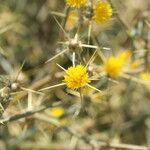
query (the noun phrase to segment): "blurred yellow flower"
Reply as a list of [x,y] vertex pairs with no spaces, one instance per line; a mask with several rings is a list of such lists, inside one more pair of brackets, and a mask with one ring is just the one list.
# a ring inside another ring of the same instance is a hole
[[68,16],[65,27],[67,30],[71,30],[75,25],[77,22],[78,16],[76,11],[70,11],[68,15]]
[[85,67],[81,65],[76,65],[78,66],[73,66],[68,68],[66,71],[66,75],[64,77],[64,82],[66,83],[67,87],[73,90],[79,89],[80,88],[86,85],[89,81],[89,77],[86,67]]
[[120,62],[121,60],[123,64],[125,64],[127,60],[131,57],[131,51],[127,50],[125,50],[122,52],[117,56],[120,60]]
[[112,56],[113,57],[109,57],[106,61],[104,65],[104,71],[111,77],[115,77],[119,76],[120,72],[121,73],[123,65],[121,61],[119,61],[121,60],[117,58]]
[[50,115],[52,115],[54,117],[59,117],[63,115],[64,113],[64,109],[61,107],[53,107],[55,108],[51,108],[50,111]]
[[105,23],[109,20],[112,15],[112,9],[109,3],[105,2],[99,2],[95,4],[93,10],[93,20],[94,20],[98,23]]
[[139,78],[146,81],[150,81],[150,73],[148,72],[142,72],[139,76]]
[[67,5],[71,6],[69,7],[74,7],[79,8],[85,5],[87,1],[88,0],[66,0]]
[[116,57],[114,56],[109,57],[104,64],[104,70],[107,74],[108,75],[113,78],[114,78],[120,75],[123,70],[123,68],[125,65],[127,61],[131,55],[132,54],[128,51],[124,51],[117,56]]

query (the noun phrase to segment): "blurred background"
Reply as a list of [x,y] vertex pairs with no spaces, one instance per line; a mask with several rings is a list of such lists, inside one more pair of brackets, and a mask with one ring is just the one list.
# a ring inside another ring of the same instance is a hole
[[[119,79],[119,84],[109,83],[109,86],[104,83],[98,81],[94,82],[95,86],[104,90],[108,87],[108,94],[104,97],[92,90],[85,90],[84,103],[85,110],[75,117],[74,114],[79,106],[80,98],[67,92],[65,88],[59,87],[45,92],[44,96],[38,93],[33,93],[30,91],[24,91],[20,93],[12,95],[12,99],[9,105],[3,114],[3,118],[10,116],[48,104],[53,104],[60,105],[52,109],[47,109],[30,117],[26,117],[20,120],[0,125],[0,150],[35,150],[39,149],[43,150],[47,149],[51,150],[87,149],[92,149],[84,138],[78,138],[77,134],[96,141],[101,141],[132,144],[146,146],[150,146],[150,87],[142,85],[131,80],[123,79]],[[0,74],[6,76],[7,80],[13,81],[19,71],[18,80],[22,87],[26,87],[35,90],[59,83],[63,80],[63,71],[55,63],[59,63],[65,68],[71,65],[71,56],[67,54],[61,56],[50,63],[44,63],[50,58],[60,51],[62,47],[57,42],[66,40],[61,35],[61,30],[53,16],[55,16],[59,22],[62,22],[66,11],[66,5],[64,0],[0,0]],[[150,71],[149,58],[149,53],[144,52],[150,50],[150,0],[111,0],[114,7],[114,15],[108,25],[94,25],[93,33],[102,46],[111,48],[112,51],[102,51],[106,55],[117,54],[120,50],[129,49],[135,51],[133,58],[137,58],[143,63],[144,71]],[[76,31],[69,28],[65,28],[66,31],[72,38]],[[80,34],[84,42],[86,39],[86,32]],[[25,61],[21,71],[18,70]],[[73,132],[77,133],[75,135],[71,133]],[[146,59],[146,63],[142,61]],[[106,147],[100,149],[107,149]]]

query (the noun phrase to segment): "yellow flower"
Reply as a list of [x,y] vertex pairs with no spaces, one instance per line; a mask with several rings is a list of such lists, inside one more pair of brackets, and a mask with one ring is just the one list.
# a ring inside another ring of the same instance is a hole
[[106,61],[104,65],[104,71],[111,77],[115,77],[119,76],[120,72],[121,74],[122,68],[123,66],[121,61],[117,58],[112,56],[113,57],[109,57]]
[[50,114],[54,117],[59,117],[63,115],[64,113],[64,109],[61,107],[55,107],[50,109]]
[[114,78],[115,77],[119,76],[123,70],[124,67],[127,61],[131,55],[132,54],[128,51],[124,51],[121,53],[116,57],[112,56],[107,59],[104,65],[104,70],[109,76]]
[[93,9],[93,20],[94,20],[98,23],[105,23],[109,20],[112,15],[112,9],[109,3],[105,2],[100,2],[96,3]]
[[87,1],[88,0],[66,0],[67,5],[71,6],[69,7],[74,7],[79,8],[85,5]]
[[89,77],[86,67],[85,67],[81,65],[76,65],[78,66],[73,66],[68,68],[66,71],[66,75],[64,77],[64,82],[66,83],[67,87],[73,90],[79,89],[80,88],[86,85],[89,81]]
[[127,50],[125,50],[122,52],[117,56],[120,60],[120,62],[121,60],[124,65],[131,56],[131,51]]
[[77,17],[78,19],[77,12],[75,11],[70,11],[68,15],[68,19],[67,19],[65,28],[68,30],[70,30],[74,27],[77,22]]
[[150,73],[146,72],[142,72],[144,73],[141,73],[139,77],[141,77],[139,78],[146,81],[150,81]]

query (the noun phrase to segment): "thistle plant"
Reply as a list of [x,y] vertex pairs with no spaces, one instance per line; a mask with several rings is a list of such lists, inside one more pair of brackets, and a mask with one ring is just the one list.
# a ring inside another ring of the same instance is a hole
[[[58,149],[71,150],[78,149],[101,150],[105,149],[149,150],[150,140],[149,104],[150,94],[149,95],[150,83],[149,51],[150,45],[150,26],[148,6],[148,1],[144,1],[140,0],[135,4],[129,0],[125,1],[97,0],[48,0],[39,2],[31,1],[16,2],[7,0],[0,3],[0,16],[1,20],[0,25],[0,97],[0,150],[33,149]],[[23,64],[21,60],[25,60]]]

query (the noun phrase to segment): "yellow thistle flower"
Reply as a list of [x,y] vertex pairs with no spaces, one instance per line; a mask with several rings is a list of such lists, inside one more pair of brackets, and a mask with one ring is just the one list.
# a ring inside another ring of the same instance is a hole
[[76,65],[78,66],[73,66],[68,68],[66,71],[66,75],[64,77],[64,82],[66,83],[67,87],[73,90],[79,89],[80,88],[86,85],[89,81],[89,77],[86,67],[85,67],[81,65]]
[[106,61],[104,65],[104,70],[109,76],[114,78],[115,77],[119,76],[123,70],[124,67],[127,61],[131,55],[132,54],[128,51],[125,51],[121,53],[116,57],[114,56],[109,57]]
[[74,27],[77,22],[78,16],[76,11],[71,11],[70,13],[69,11],[67,22],[66,20],[66,24],[65,28],[68,30],[70,30]]
[[87,1],[88,0],[66,0],[67,5],[71,6],[69,7],[74,7],[79,8],[85,5]]
[[93,20],[94,20],[98,23],[105,23],[109,20],[112,15],[112,9],[109,3],[105,2],[100,2],[96,3],[93,9]]
[[82,65],[78,65],[69,67],[67,70],[63,68],[63,67],[58,64],[59,67],[64,70],[66,74],[65,73],[63,83],[58,84],[44,88],[39,90],[39,91],[43,91],[54,88],[66,85],[67,87],[68,88],[72,90],[77,90],[85,86],[86,86],[101,93],[102,93],[102,91],[96,88],[89,84],[88,83],[92,80],[89,77],[87,70],[87,68]]
[[139,77],[141,77],[139,78],[145,81],[150,81],[150,73],[146,72],[142,72],[144,73],[141,73]]
[[50,114],[54,117],[59,117],[63,115],[64,113],[64,109],[61,107],[53,107],[55,108],[51,108],[49,112],[50,112]]
[[119,61],[121,60],[117,58],[112,56],[113,57],[109,57],[106,61],[104,65],[104,71],[111,77],[115,77],[120,76],[118,75],[122,72],[122,68],[123,66],[122,61]]
[[131,56],[131,51],[127,50],[124,50],[124,51],[120,53],[117,57],[119,60],[120,58],[120,63],[122,63],[123,65],[128,62],[127,61]]

